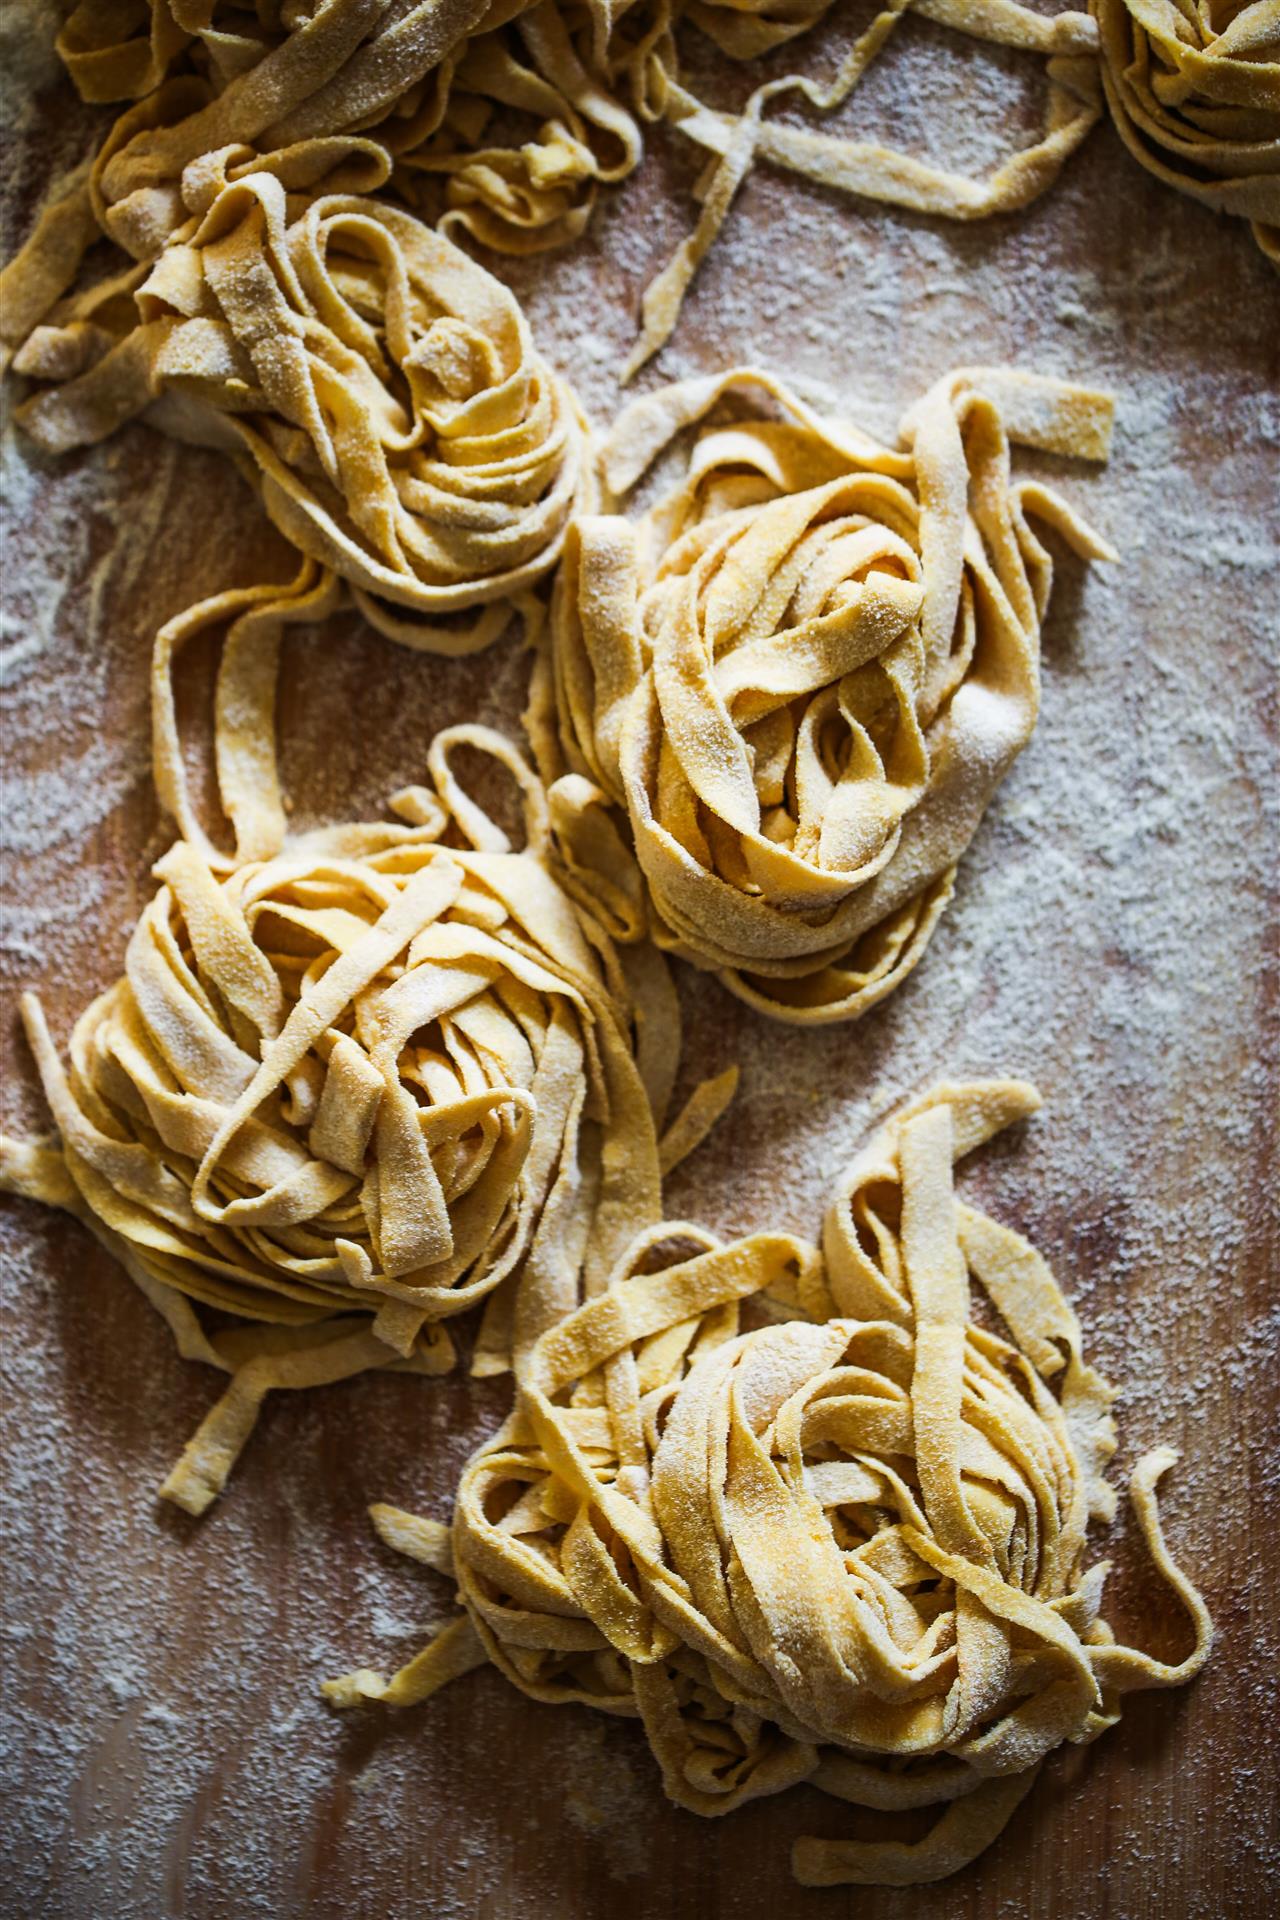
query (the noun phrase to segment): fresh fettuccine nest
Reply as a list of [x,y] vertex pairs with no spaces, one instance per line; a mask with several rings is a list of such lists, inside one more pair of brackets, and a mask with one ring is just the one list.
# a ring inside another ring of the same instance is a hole
[[[189,216],[188,169],[212,155],[233,171],[264,168],[309,191],[368,191],[389,181],[401,196],[501,253],[524,254],[574,239],[584,230],[599,186],[624,180],[641,160],[644,123],[666,119],[707,154],[698,225],[645,293],[643,333],[627,366],[632,373],[670,337],[688,286],[756,157],[838,189],[940,217],[969,220],[1020,208],[1045,190],[1100,116],[1096,27],[1085,11],[1045,17],[1010,0],[891,0],[847,49],[825,87],[793,74],[757,87],[740,112],[711,110],[682,84],[676,32],[687,19],[735,61],[751,62],[821,22],[831,0],[778,7],[769,0],[621,0],[490,0],[318,0],[309,6],[241,5],[229,0],[158,0],[124,11],[112,0],[81,0],[58,40],[63,59],[86,100],[136,100],[112,128],[94,161],[25,247],[5,285],[4,340],[16,347],[74,280],[86,249],[103,233],[138,261],[153,261]],[[1046,57],[1047,99],[1040,137],[978,181],[870,138],[849,139],[767,120],[768,105],[790,94],[822,114],[842,105],[912,11],[963,34]]]
[[1115,124],[1131,153],[1154,176],[1214,210],[1250,220],[1257,243],[1273,264],[1280,266],[1280,9],[1275,0],[1200,0],[1195,6],[1168,0],[1090,0],[1100,28],[1105,92]]
[[[124,977],[79,1018],[64,1071],[34,995],[24,1001],[26,1025],[59,1135],[50,1148],[3,1142],[0,1171],[8,1188],[69,1208],[94,1229],[170,1322],[183,1353],[232,1372],[233,1380],[163,1490],[194,1513],[217,1495],[269,1389],[325,1383],[380,1365],[437,1373],[453,1362],[442,1321],[486,1300],[473,1370],[498,1371],[602,1281],[637,1224],[660,1215],[660,1125],[679,1048],[678,1013],[649,976],[637,1000],[599,923],[552,878],[544,790],[503,736],[465,725],[437,735],[428,756],[432,787],[410,787],[392,801],[399,820],[338,825],[286,838],[271,724],[280,628],[326,614],[335,588],[309,563],[291,589],[224,594],[169,624],[156,643],[156,784],[183,835],[155,868],[160,887],[130,940]],[[229,621],[218,692],[218,774],[236,849],[221,854],[201,831],[188,798],[170,683],[171,656],[205,626]],[[522,793],[528,845],[521,852],[458,783],[451,760],[461,746],[495,759]],[[732,1092],[732,1074],[699,1094],[666,1139],[661,1165],[693,1146]],[[648,1024],[644,1077],[633,1056],[635,1023]]]
[[1044,520],[1085,556],[1111,552],[1048,488],[1010,481],[1010,440],[1091,459],[1106,458],[1112,407],[1107,395],[1003,370],[973,369],[946,376],[907,416],[897,450],[840,423],[823,423],[775,381],[749,370],[693,381],[638,400],[618,418],[603,454],[612,491],[625,493],[673,435],[727,398],[732,417],[699,433],[683,484],[636,522],[611,515],[576,522],[554,593],[550,643],[555,715],[545,677],[528,723],[547,776],[564,766],[582,789],[624,807],[650,900],[650,930],[660,945],[708,969],[757,1009],[797,1022],[853,1019],[890,992],[919,960],[950,894],[955,867],[1000,779],[1031,734],[1038,711],[1040,629],[1051,586],[1051,562],[1031,523]]
[[[887,1811],[945,1805],[923,1842],[799,1840],[792,1867],[805,1884],[923,1882],[958,1870],[995,1838],[1056,1746],[1090,1741],[1116,1721],[1125,1692],[1189,1681],[1209,1654],[1213,1630],[1201,1597],[1170,1560],[1160,1530],[1154,1486],[1176,1455],[1164,1448],[1142,1458],[1130,1482],[1134,1509],[1154,1561],[1192,1619],[1194,1650],[1173,1666],[1116,1643],[1100,1613],[1106,1564],[1087,1565],[1086,1526],[1115,1512],[1104,1470],[1113,1452],[1112,1390],[1082,1358],[1078,1323],[1042,1258],[1024,1239],[954,1196],[952,1162],[1039,1105],[1033,1087],[1006,1081],[939,1087],[891,1118],[838,1183],[818,1249],[769,1233],[726,1246],[678,1223],[639,1236],[607,1290],[538,1341],[509,1421],[464,1470],[451,1531],[391,1507],[372,1510],[384,1540],[455,1576],[465,1614],[388,1684],[364,1669],[324,1688],[339,1706],[374,1697],[405,1705],[488,1657],[526,1694],[641,1718],[671,1799],[710,1816],[804,1780],[852,1803]],[[1011,1337],[989,1333],[971,1318],[970,1275],[978,1281]],[[766,1288],[781,1322],[741,1331],[740,1306]]]
[[412,215],[368,196],[292,194],[274,173],[232,167],[225,152],[192,166],[184,179],[191,216],[152,266],[103,284],[32,333],[16,362],[19,372],[59,382],[25,402],[18,417],[37,442],[54,452],[99,440],[139,413],[174,436],[229,452],[286,538],[348,583],[364,612],[385,632],[424,649],[456,653],[486,645],[507,626],[520,596],[556,564],[572,513],[591,502],[586,425],[573,393],[537,353],[519,303],[500,282]]

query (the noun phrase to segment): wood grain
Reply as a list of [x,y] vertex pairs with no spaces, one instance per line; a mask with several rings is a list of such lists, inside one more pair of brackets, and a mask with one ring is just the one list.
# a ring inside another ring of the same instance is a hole
[[[1126,552],[1107,580],[1065,567],[1047,637],[1041,732],[991,810],[929,957],[902,993],[856,1028],[814,1035],[764,1027],[708,982],[681,976],[690,1029],[687,1079],[741,1057],[744,1092],[722,1129],[672,1185],[672,1208],[728,1230],[772,1223],[814,1232],[822,1195],[873,1114],[941,1072],[1028,1071],[1047,1094],[1045,1116],[972,1169],[972,1191],[1042,1245],[1080,1305],[1094,1352],[1124,1385],[1122,1461],[1165,1438],[1185,1450],[1166,1502],[1171,1539],[1205,1584],[1221,1641],[1203,1682],[1181,1695],[1136,1697],[1117,1732],[1053,1761],[1009,1832],[979,1864],[936,1890],[804,1892],[787,1872],[792,1838],[867,1831],[867,1818],[805,1789],[710,1823],[668,1807],[637,1727],[533,1704],[482,1672],[411,1713],[335,1718],[315,1698],[316,1681],[358,1662],[396,1665],[450,1606],[446,1583],[382,1550],[363,1517],[375,1497],[444,1515],[457,1468],[504,1408],[503,1384],[366,1379],[270,1404],[225,1499],[199,1524],[158,1504],[153,1491],[216,1390],[79,1226],[16,1203],[5,1206],[4,1419],[7,1431],[4,1913],[51,1920],[329,1920],[802,1917],[1226,1920],[1274,1911],[1277,1580],[1275,1099],[1275,576],[1257,534],[1276,544],[1277,287],[1244,233],[1159,190],[1101,130],[1053,193],[1019,219],[949,231],[760,175],[698,284],[664,374],[750,357],[879,407],[879,425],[952,362],[1006,359],[1117,384],[1122,406],[1113,468],[1056,475]],[[4,1123],[14,1131],[44,1124],[13,1014],[18,989],[39,984],[58,1034],[113,976],[166,835],[149,788],[145,682],[154,626],[203,591],[286,571],[287,555],[224,466],[131,429],[109,448],[20,476],[11,495],[6,586]],[[419,771],[432,728],[467,716],[516,722],[525,669],[515,649],[461,665],[414,658],[348,625],[289,642],[282,727],[286,778],[300,817],[359,814]],[[687,220],[685,162],[662,140],[574,257],[512,272],[547,348],[603,417],[642,283]],[[61,88],[41,98],[43,132],[9,154],[7,219],[20,233],[49,171],[88,137]],[[1117,1628],[1171,1652],[1184,1631],[1121,1539],[1110,1611]]]

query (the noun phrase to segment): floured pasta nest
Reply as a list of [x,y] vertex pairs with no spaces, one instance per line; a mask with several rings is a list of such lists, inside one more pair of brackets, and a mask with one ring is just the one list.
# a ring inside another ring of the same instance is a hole
[[55,451],[99,440],[139,412],[178,438],[226,450],[259,493],[270,518],[297,549],[339,574],[373,623],[399,640],[433,651],[461,653],[486,645],[508,625],[523,593],[555,566],[572,513],[591,503],[586,424],[572,392],[536,352],[523,311],[508,289],[415,216],[368,196],[292,193],[288,177],[235,165],[233,151],[192,163],[183,179],[191,216],[154,262],[71,300],[28,339],[15,364],[20,372],[58,383],[26,401],[18,417],[40,445]]
[[1280,268],[1280,10],[1272,0],[1205,0],[1193,7],[1166,0],[1090,0],[1100,31],[1105,93],[1115,125],[1132,155],[1154,176],[1213,210],[1249,220],[1259,247]]
[[575,525],[555,590],[550,643],[555,715],[545,678],[528,722],[541,760],[625,811],[651,904],[650,929],[660,945],[719,974],[742,1000],[779,1018],[810,1023],[855,1018],[893,989],[919,960],[951,891],[954,870],[1000,780],[1033,731],[1038,709],[1040,631],[1053,569],[1031,521],[1047,521],[1081,554],[1110,557],[1110,550],[1046,487],[1010,481],[1010,440],[1093,459],[1106,458],[1112,409],[1107,396],[1007,371],[978,369],[948,375],[907,415],[898,451],[839,423],[823,423],[776,382],[750,370],[689,382],[633,402],[613,427],[602,461],[611,489],[624,493],[677,431],[729,400],[726,423],[700,430],[682,485],[634,523],[617,516],[586,517]]
[[[551,877],[545,794],[503,737],[469,726],[438,734],[427,757],[433,786],[409,788],[392,801],[399,820],[334,826],[286,837],[270,730],[277,650],[283,623],[313,620],[333,603],[333,586],[308,565],[292,589],[230,594],[193,610],[161,633],[156,659],[157,786],[183,835],[155,867],[160,886],[129,942],[124,977],[78,1019],[64,1072],[33,995],[23,1011],[59,1137],[49,1149],[2,1144],[5,1185],[73,1210],[97,1232],[169,1320],[184,1353],[233,1372],[233,1385],[198,1433],[164,1491],[197,1512],[217,1494],[269,1388],[323,1383],[378,1365],[440,1372],[452,1354],[439,1322],[487,1299],[473,1370],[499,1371],[604,1278],[638,1222],[659,1218],[660,1164],[655,1129],[675,1068],[669,1056],[646,1085],[633,1056],[633,1023],[650,1018],[660,1053],[679,1054],[678,1016],[628,986],[606,933]],[[171,655],[204,625],[231,620],[219,676],[218,770],[225,812],[236,828],[235,854],[219,854],[191,816],[169,678]],[[456,780],[451,759],[462,746],[488,754],[522,793],[528,844],[521,853]],[[665,1156],[693,1145],[732,1091],[731,1074],[678,1121]]]
[[[1007,1081],[938,1087],[886,1123],[838,1184],[818,1249],[768,1233],[725,1246],[678,1224],[640,1236],[606,1292],[542,1337],[523,1378],[514,1414],[464,1470],[451,1531],[390,1507],[372,1510],[386,1541],[454,1575],[466,1613],[388,1684],[364,1669],[324,1688],[336,1705],[377,1697],[408,1704],[486,1657],[532,1697],[640,1717],[673,1800],[711,1816],[806,1779],[836,1797],[886,1812],[943,1804],[946,1810],[922,1842],[799,1840],[792,1867],[806,1884],[926,1882],[961,1868],[997,1835],[1053,1748],[1091,1740],[1116,1721],[1126,1691],[1188,1681],[1208,1657],[1213,1630],[1201,1598],[1169,1559],[1160,1530],[1154,1485],[1176,1456],[1166,1449],[1145,1456],[1130,1482],[1136,1514],[1156,1564],[1192,1618],[1195,1648],[1176,1666],[1116,1644],[1100,1612],[1106,1564],[1087,1565],[1086,1526],[1115,1512],[1104,1470],[1113,1452],[1112,1390],[1082,1358],[1078,1322],[1041,1257],[1023,1238],[955,1198],[952,1162],[1037,1106],[1034,1088]],[[970,1274],[980,1283],[1011,1337],[988,1333],[971,1318]],[[741,1331],[739,1307],[755,1294],[785,1320]]]
[[[4,283],[3,340],[16,347],[74,281],[87,248],[104,233],[137,261],[153,261],[188,218],[188,168],[219,155],[235,170],[267,169],[307,192],[371,191],[384,185],[440,223],[507,254],[526,254],[572,241],[585,230],[599,187],[626,179],[641,161],[645,123],[668,121],[706,155],[697,224],[644,294],[642,334],[626,368],[631,374],[671,336],[686,291],[756,157],[841,191],[964,222],[1022,207],[1047,188],[1101,115],[1096,25],[1085,11],[1046,17],[1011,0],[893,0],[845,48],[825,84],[794,74],[756,86],[739,111],[713,110],[683,84],[677,38],[687,19],[735,61],[751,63],[823,21],[831,0],[779,7],[766,0],[445,0],[317,0],[313,5],[242,5],[233,0],[161,0],[123,9],[112,0],[80,0],[57,40],[64,61],[85,100],[136,102],[120,116],[82,177],[44,218]],[[1045,107],[1036,140],[1010,153],[984,178],[972,178],[873,138],[846,138],[768,119],[770,104],[791,95],[819,114],[840,108],[912,12],[972,38],[1022,50],[1045,59]]]

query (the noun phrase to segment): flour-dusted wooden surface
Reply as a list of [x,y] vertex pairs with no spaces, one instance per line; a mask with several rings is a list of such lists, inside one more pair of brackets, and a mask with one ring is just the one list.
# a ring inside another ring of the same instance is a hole
[[[1118,1731],[1053,1761],[1009,1831],[981,1862],[936,1890],[804,1892],[789,1880],[794,1836],[867,1831],[868,1819],[806,1789],[711,1823],[667,1807],[638,1727],[530,1703],[484,1672],[411,1713],[335,1718],[316,1699],[316,1681],[357,1663],[397,1665],[450,1610],[446,1583],[380,1549],[363,1517],[375,1497],[445,1515],[458,1466],[505,1405],[502,1384],[369,1379],[270,1403],[225,1499],[199,1524],[157,1503],[154,1490],[219,1384],[178,1359],[163,1325],[77,1224],[5,1204],[6,1653],[0,1911],[33,1920],[574,1920],[864,1917],[1219,1920],[1274,1911],[1277,1617],[1275,991],[1278,286],[1244,233],[1161,191],[1100,130],[1051,195],[1022,216],[964,230],[854,204],[762,173],[746,188],[659,370],[667,376],[755,358],[882,430],[948,365],[996,360],[1112,383],[1120,397],[1115,459],[1097,474],[1056,463],[1055,477],[1124,551],[1118,568],[1063,566],[1046,638],[1043,721],[981,830],[931,952],[903,991],[858,1027],[808,1035],[767,1026],[686,973],[690,1076],[742,1059],[737,1108],[672,1185],[671,1208],[727,1230],[774,1224],[815,1232],[825,1190],[873,1115],[937,1075],[1013,1070],[1037,1079],[1044,1115],[971,1167],[971,1190],[1045,1249],[1081,1309],[1092,1352],[1123,1386],[1121,1463],[1160,1440],[1184,1449],[1164,1501],[1171,1542],[1202,1581],[1221,1631],[1214,1663],[1191,1691],[1134,1698]],[[96,454],[47,464],[7,445],[3,1121],[17,1131],[45,1124],[15,1022],[18,989],[38,984],[60,1037],[90,993],[110,983],[166,836],[148,785],[147,666],[154,627],[201,592],[285,571],[287,557],[227,468],[133,429]],[[284,760],[299,815],[358,815],[419,771],[434,726],[475,715],[515,727],[524,669],[514,649],[457,667],[415,658],[349,626],[289,645]],[[687,159],[663,137],[574,253],[513,272],[542,342],[603,421],[643,283],[689,221]],[[1029,125],[1035,67],[913,24],[843,120],[923,146],[930,98],[970,164],[994,151],[1003,89]],[[23,231],[46,178],[88,139],[30,6],[9,9],[8,244]],[[1117,1628],[1172,1653],[1185,1630],[1117,1529],[1111,1612]]]

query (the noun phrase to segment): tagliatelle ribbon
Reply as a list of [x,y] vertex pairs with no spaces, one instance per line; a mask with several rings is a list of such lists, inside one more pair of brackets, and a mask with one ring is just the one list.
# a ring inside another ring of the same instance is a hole
[[[271,172],[243,172],[223,153],[191,167],[185,179],[193,216],[137,285],[96,291],[30,336],[16,362],[19,371],[64,382],[29,399],[18,412],[25,430],[50,451],[94,442],[139,412],[176,437],[226,450],[258,491],[269,516],[296,548],[342,576],[373,623],[409,645],[455,653],[486,645],[509,623],[517,598],[553,568],[573,512],[591,503],[586,425],[573,394],[536,353],[524,314],[510,292],[452,244],[408,213],[358,195],[295,195]],[[460,629],[450,618],[470,612],[474,618]]]
[[[966,222],[1020,209],[1046,191],[1102,113],[1096,63],[1097,31],[1087,12],[1066,11],[1048,18],[1008,0],[889,0],[862,34],[847,47],[830,82],[823,86],[794,74],[757,87],[740,113],[715,112],[682,86],[674,69],[662,75],[663,116],[710,155],[707,169],[695,192],[703,207],[696,227],[644,292],[642,330],[623,371],[625,382],[669,340],[694,274],[718,234],[738,190],[758,158],[835,190],[928,214]],[[850,139],[768,121],[764,113],[775,100],[798,94],[818,113],[831,113],[848,99],[904,19],[913,12],[966,36],[1046,56],[1047,99],[1042,131],[1036,143],[1004,160],[986,180],[977,180],[873,139]],[[796,10],[695,4],[689,14],[724,50],[737,58],[751,59],[814,25],[828,11],[830,0]]]
[[[59,1135],[49,1148],[0,1141],[0,1179],[7,1188],[68,1208],[89,1224],[169,1320],[183,1353],[232,1372],[232,1385],[198,1432],[163,1492],[196,1513],[220,1491],[267,1390],[328,1382],[377,1365],[438,1373],[453,1356],[440,1322],[486,1300],[473,1370],[518,1367],[543,1330],[602,1285],[637,1224],[659,1217],[661,1123],[680,1046],[671,989],[634,998],[606,933],[554,880],[544,788],[501,734],[466,725],[436,735],[427,757],[431,783],[394,796],[397,821],[344,824],[286,837],[273,740],[275,680],[282,628],[324,616],[337,589],[310,561],[290,588],[226,593],[171,622],[157,638],[153,708],[157,789],[183,835],[155,867],[160,887],[129,942],[124,977],[78,1019],[64,1070],[34,995],[24,997],[24,1020]],[[174,657],[199,631],[228,624],[218,684],[217,773],[235,850],[219,852],[193,817],[170,681]],[[523,804],[527,844],[521,852],[458,782],[452,756],[476,748],[513,778]],[[732,1094],[732,1074],[697,1094],[664,1146],[668,1164],[698,1141]],[[650,1020],[665,1066],[644,1078],[633,1056],[633,1023]],[[247,1324],[204,1326],[201,1307]]]
[[[645,102],[644,68],[669,41],[665,7],[558,4],[558,0],[538,0],[538,4],[494,7],[474,34],[434,72],[422,104],[407,126],[381,129],[394,158],[393,183],[424,211],[439,211],[442,232],[463,232],[502,255],[526,255],[565,245],[585,232],[600,186],[615,185],[634,173],[643,154],[641,119],[654,117]],[[645,17],[634,38],[621,29],[639,16]],[[502,132],[490,139],[493,122]]]
[[1216,211],[1250,220],[1259,248],[1280,268],[1280,4],[1275,0],[1250,0],[1245,4],[1198,0],[1198,4],[1175,4],[1175,0],[1089,0],[1100,29],[1105,93],[1117,129],[1133,157],[1157,178]]
[[[622,1258],[608,1291],[541,1336],[521,1379],[515,1412],[463,1471],[451,1531],[388,1506],[372,1510],[383,1540],[455,1578],[465,1613],[389,1683],[367,1668],[323,1686],[335,1706],[379,1699],[407,1705],[487,1658],[527,1695],[640,1717],[673,1801],[712,1816],[804,1780],[855,1804],[890,1811],[939,1805],[946,1810],[921,1842],[798,1840],[792,1867],[803,1884],[921,1884],[963,1867],[997,1836],[1055,1747],[1090,1741],[1117,1721],[1125,1692],[1188,1682],[1210,1654],[1213,1627],[1201,1596],[1172,1561],[1162,1536],[1154,1488],[1177,1455],[1162,1448],[1141,1459],[1130,1484],[1135,1516],[1157,1567],[1191,1618],[1193,1650],[1173,1665],[1116,1643],[1101,1613],[1106,1564],[1087,1565],[1086,1526],[1114,1515],[1112,1390],[1082,1357],[1079,1324],[1043,1259],[1023,1238],[954,1196],[952,1163],[1039,1105],[1025,1082],[939,1085],[882,1126],[837,1187],[818,1249],[768,1233],[726,1246],[681,1222],[651,1229]],[[970,1317],[971,1278],[987,1293],[1010,1337],[988,1333]],[[754,1297],[783,1321],[742,1332],[739,1308]]]
[[679,431],[729,402],[727,423],[700,429],[683,484],[634,523],[614,515],[576,522],[553,595],[550,653],[527,723],[546,777],[562,771],[625,815],[649,899],[649,930],[662,947],[715,972],[748,1004],[782,1019],[813,1024],[857,1017],[896,987],[920,958],[951,892],[953,872],[1000,780],[1033,731],[1039,704],[1039,644],[1053,567],[1031,521],[1046,521],[1083,556],[1115,557],[1053,491],[1010,478],[1010,441],[1095,460],[1107,457],[1112,409],[1108,395],[1003,369],[963,369],[942,379],[906,417],[898,450],[838,422],[824,423],[770,377],[748,368],[657,391],[624,410],[603,446],[602,471],[613,494],[625,493]]

